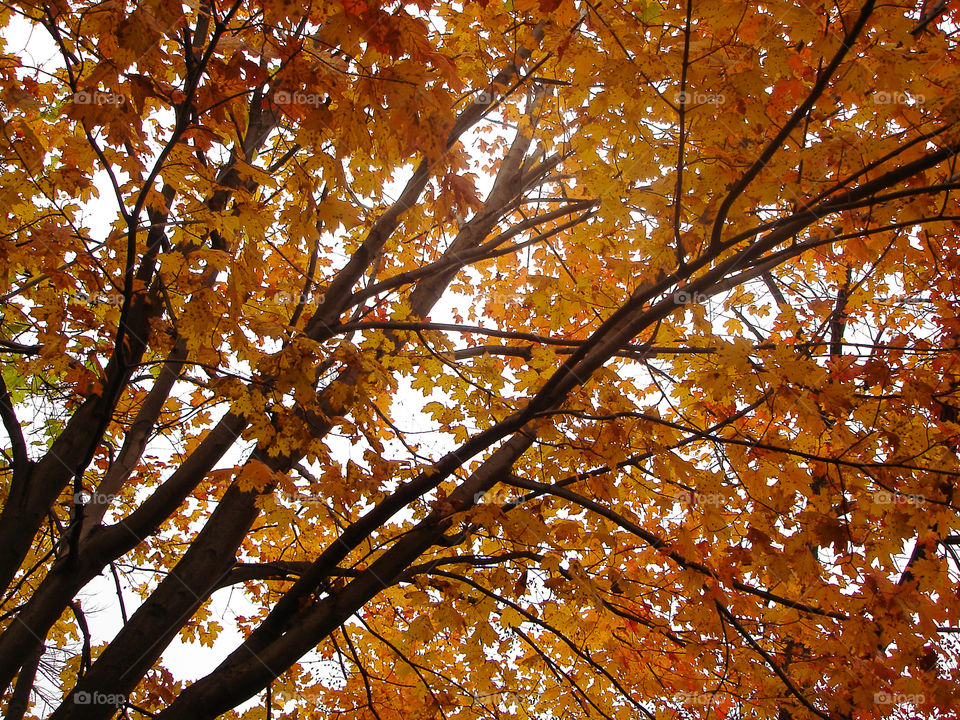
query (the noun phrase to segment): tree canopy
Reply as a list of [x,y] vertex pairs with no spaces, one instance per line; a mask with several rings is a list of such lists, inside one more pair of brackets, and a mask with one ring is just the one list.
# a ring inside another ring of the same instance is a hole
[[[52,0],[4,3],[0,12],[0,294],[0,416],[6,437],[0,462],[0,690],[6,718],[112,718],[576,718],[956,718],[960,709],[959,497],[960,389],[960,61],[957,4],[862,0],[695,0],[315,1]],[[165,653],[174,644],[211,647],[217,661],[186,666]]]

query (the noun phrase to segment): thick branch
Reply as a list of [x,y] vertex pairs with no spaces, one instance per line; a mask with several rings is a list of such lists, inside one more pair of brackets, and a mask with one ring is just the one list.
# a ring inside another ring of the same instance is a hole
[[710,241],[711,247],[719,247],[725,221],[734,202],[767,165],[775,153],[779,151],[788,137],[810,111],[828,86],[840,64],[854,45],[873,11],[875,0],[866,0],[857,19],[841,41],[840,46],[828,65],[822,70],[807,97],[743,175],[731,189],[721,204],[713,226]]

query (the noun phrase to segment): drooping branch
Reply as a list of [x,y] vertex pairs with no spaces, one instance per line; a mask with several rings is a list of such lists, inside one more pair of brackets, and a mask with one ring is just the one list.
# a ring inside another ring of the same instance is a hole
[[101,482],[97,486],[92,498],[84,507],[82,538],[86,536],[102,519],[113,497],[117,495],[139,461],[145,449],[167,399],[182,370],[187,354],[186,340],[179,338],[162,366],[156,381],[148,393],[124,439],[120,452]]
[[565,634],[555,627],[533,614],[527,611],[517,603],[485,587],[468,577],[461,574],[448,571],[434,571],[433,574],[452,579],[464,584],[491,598],[500,604],[511,609],[522,617],[528,623],[538,626],[554,635],[578,657],[586,663],[599,675],[603,677],[617,690],[620,695],[645,716],[652,720],[653,716],[648,709],[628,692],[619,681],[593,659],[588,652],[580,648]]
[[[831,714],[824,712],[812,704],[803,694],[775,660],[753,637],[736,617],[719,601],[715,599],[715,605],[723,617],[728,620],[755,651],[760,655],[786,687],[791,694],[799,700],[802,705],[823,720],[831,720]],[[848,718],[848,715],[837,713],[843,718]]]
[[768,164],[773,157],[783,146],[785,141],[805,118],[826,90],[843,60],[854,46],[873,12],[875,0],[866,0],[856,20],[844,36],[836,53],[827,65],[819,71],[816,81],[805,99],[796,109],[774,138],[770,140],[756,159],[729,191],[721,204],[711,232],[710,246],[716,248],[721,245],[723,229],[729,212],[736,200]]
[[[11,443],[13,470],[12,487],[18,488],[26,483],[29,472],[30,462],[27,452],[21,426],[14,409],[11,396],[4,380],[0,376],[0,419]],[[21,488],[15,492],[24,492]]]
[[[655,534],[607,507],[567,488],[547,485],[511,474],[506,483],[518,487],[564,498],[609,520],[618,526],[641,539],[653,549],[662,553],[680,567],[687,570],[691,570],[716,581],[718,577],[715,571],[699,562],[690,560],[671,548],[670,544]],[[735,589],[788,607],[815,615],[841,620],[847,619],[847,615],[839,612],[825,610],[789,599],[739,581],[733,580],[730,585]]]
[[[136,671],[145,672],[152,658],[159,654],[172,630],[187,620],[197,606],[200,598],[208,596],[230,570],[230,557],[225,551],[231,541],[237,547],[259,511],[256,506],[257,492],[228,492],[209,522],[193,543],[173,575],[165,580],[147,602],[150,607],[134,614],[128,624],[100,657],[83,684],[104,693],[113,685],[104,681],[116,675],[110,665],[122,663],[125,644],[132,642],[139,647],[142,635],[158,636],[148,628],[162,624],[164,631],[141,658]],[[317,326],[316,319],[344,304],[348,296],[331,289],[339,282],[345,284],[352,275],[363,270],[373,259],[367,255],[381,247],[396,226],[400,216],[419,194],[426,179],[415,173],[401,197],[376,223],[365,241],[329,287],[323,301],[304,332],[309,335]],[[433,488],[444,477],[427,475],[392,496],[367,520],[373,529],[383,521],[370,522],[379,517],[388,518],[406,504]],[[276,472],[286,472],[299,460],[299,456],[271,456],[263,449],[256,452],[252,458],[267,465]],[[302,597],[306,586],[310,595],[323,579],[306,573],[284,597]],[[479,241],[492,228],[499,216],[499,211],[469,227]],[[491,193],[492,205],[510,200],[519,190],[516,184],[506,190]],[[437,288],[417,302],[425,314],[436,300],[443,288]],[[475,440],[470,456],[489,445],[490,435]],[[504,176],[509,177],[513,166],[522,162],[524,152],[517,152],[515,160],[505,164]],[[342,537],[334,554],[348,552],[353,546]],[[324,556],[317,564],[323,568],[334,566],[340,561]],[[317,436],[331,426],[328,421],[313,423]],[[123,692],[130,682],[125,679],[110,692]],[[352,528],[359,543],[367,535],[357,527]],[[451,471],[464,460],[452,457],[448,462]],[[510,425],[496,429],[501,438],[510,432]],[[135,669],[128,666],[124,675],[134,678]],[[217,546],[215,554],[205,548],[214,542]],[[69,717],[69,711],[62,706],[57,712]],[[188,588],[191,594],[184,594],[183,588]],[[215,524],[218,529],[207,532]],[[350,528],[344,535],[350,537]]]
[[39,664],[45,649],[41,642],[31,652],[27,657],[23,658],[22,667],[17,679],[14,691],[10,697],[5,716],[6,720],[21,720],[27,712],[31,693],[34,692],[34,683]]

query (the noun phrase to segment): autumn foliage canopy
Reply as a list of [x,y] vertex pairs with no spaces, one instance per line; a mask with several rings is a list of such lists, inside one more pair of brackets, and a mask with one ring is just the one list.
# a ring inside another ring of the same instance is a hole
[[0,420],[0,708],[8,718],[301,718],[772,719],[956,718],[960,712],[960,514],[960,57],[957,3],[859,0],[506,0],[383,2],[379,0],[55,0],[4,3],[0,12]]

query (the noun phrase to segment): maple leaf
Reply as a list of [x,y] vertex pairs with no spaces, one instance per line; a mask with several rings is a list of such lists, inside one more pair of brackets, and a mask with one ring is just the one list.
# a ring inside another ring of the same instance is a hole
[[[60,0],[37,11],[0,11],[6,44],[0,70],[0,416],[5,436],[0,461],[0,694],[9,717],[108,720],[120,706],[165,720],[269,713],[461,718],[606,716],[835,718],[957,715],[957,587],[960,367],[957,51],[952,8],[842,2],[812,9],[799,1],[578,3],[549,0],[218,4]],[[105,576],[115,612],[92,613],[80,594]],[[174,663],[171,642],[205,647],[190,669]]]

